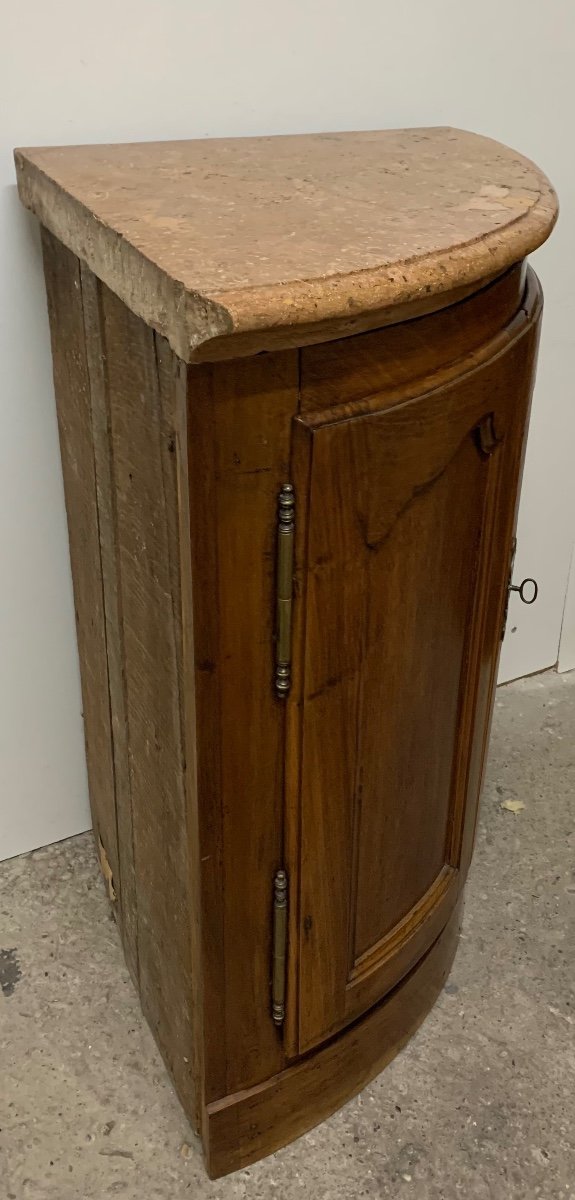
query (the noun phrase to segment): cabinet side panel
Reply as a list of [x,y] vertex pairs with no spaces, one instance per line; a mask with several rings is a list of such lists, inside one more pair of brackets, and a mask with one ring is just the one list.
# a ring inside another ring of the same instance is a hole
[[115,508],[116,553],[126,731],[130,787],[140,992],[142,1005],[189,1116],[194,1116],[194,1093],[192,1076],[190,882],[182,708],[182,628],[178,520],[178,406],[186,391],[179,388],[180,364],[165,343],[101,284],[102,339],[108,394],[110,456]]
[[281,1068],[284,1060],[282,1037],[271,1018],[271,946],[273,875],[283,864],[283,750],[285,705],[274,693],[275,552],[278,491],[289,479],[291,421],[298,404],[297,352],[287,352],[212,366],[188,368],[189,442],[198,745],[198,784],[204,929],[207,1102],[259,1081]]
[[110,868],[109,895],[114,894],[121,914],[123,901],[119,877],[114,777],[103,590],[95,468],[92,435],[92,415],[83,321],[80,265],[76,257],[44,229],[42,239],[51,334],[54,378],[73,579],[76,623],[79,651],[89,790],[96,843],[102,845]]
[[118,839],[118,871],[121,887],[121,930],[126,960],[134,981],[138,981],[137,922],[137,908],[133,844],[131,782],[129,770],[125,687],[123,637],[117,554],[118,545],[115,496],[113,484],[110,433],[109,395],[103,340],[102,285],[84,264],[80,262],[80,272],[88,373],[90,386],[92,425],[105,622],[106,643]]

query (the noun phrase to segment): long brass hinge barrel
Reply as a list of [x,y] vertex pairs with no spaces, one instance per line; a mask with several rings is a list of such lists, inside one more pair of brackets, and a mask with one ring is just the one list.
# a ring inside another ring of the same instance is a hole
[[273,919],[272,978],[272,1015],[274,1023],[279,1026],[283,1023],[285,1015],[286,963],[287,946],[288,882],[285,870],[279,870],[276,874],[274,880]]
[[288,694],[291,684],[291,630],[294,556],[295,504],[294,490],[292,484],[284,484],[280,491],[278,501],[277,547],[277,563],[276,586],[277,591],[276,634],[275,690],[278,697],[283,698]]

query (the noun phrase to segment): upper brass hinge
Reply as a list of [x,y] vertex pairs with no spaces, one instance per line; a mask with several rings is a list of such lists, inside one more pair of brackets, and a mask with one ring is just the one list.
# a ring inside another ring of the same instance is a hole
[[288,882],[286,872],[282,869],[277,872],[274,878],[273,901],[272,974],[272,1015],[274,1023],[279,1026],[283,1023],[285,1015],[286,967],[287,945],[288,893]]
[[284,484],[280,491],[278,501],[277,532],[276,605],[276,638],[274,683],[277,696],[283,698],[289,693],[291,682],[291,630],[294,556],[295,506],[294,490],[292,484]]

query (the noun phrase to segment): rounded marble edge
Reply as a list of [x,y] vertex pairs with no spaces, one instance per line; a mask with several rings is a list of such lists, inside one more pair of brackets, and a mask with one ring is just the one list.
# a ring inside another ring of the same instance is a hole
[[[432,312],[434,296],[440,301],[445,294],[476,285],[478,290],[486,280],[502,273],[534,251],[547,240],[557,220],[559,209],[557,196],[550,181],[535,167],[541,186],[540,196],[528,211],[499,229],[449,249],[398,262],[390,266],[369,268],[357,272],[221,292],[205,297],[230,315],[229,335],[325,322],[347,321],[367,313],[402,308],[425,300]],[[192,349],[204,341],[198,329],[198,339],[191,330]]]
[[36,164],[25,148],[14,152],[21,200],[56,237],[83,261],[127,306],[168,340],[176,354],[185,362],[211,361],[210,344],[227,343],[223,354],[219,345],[213,357],[234,357],[234,338],[250,340],[250,353],[279,348],[298,345],[298,330],[308,329],[305,344],[316,340],[308,331],[317,325],[319,342],[343,336],[349,327],[373,327],[379,320],[385,325],[405,318],[412,305],[417,315],[422,301],[428,314],[450,302],[451,293],[477,290],[540,246],[550,234],[558,217],[558,199],[550,182],[538,167],[522,155],[515,155],[536,178],[540,191],[530,209],[498,229],[451,248],[359,271],[214,292],[196,290],[165,272],[160,265],[95,216],[93,212]]

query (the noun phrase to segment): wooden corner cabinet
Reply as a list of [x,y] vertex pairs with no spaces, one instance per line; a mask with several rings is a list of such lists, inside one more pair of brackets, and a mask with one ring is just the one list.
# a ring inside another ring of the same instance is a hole
[[97,849],[132,977],[184,1108],[202,1137],[209,1173],[218,1177],[279,1148],[336,1109],[388,1063],[421,1021],[444,985],[457,945],[463,887],[470,862],[510,575],[517,502],[541,316],[540,286],[524,259],[551,231],[557,213],[554,191],[533,163],[487,139],[450,129],[17,150],[20,197],[41,221],[80,654],[89,780]]

